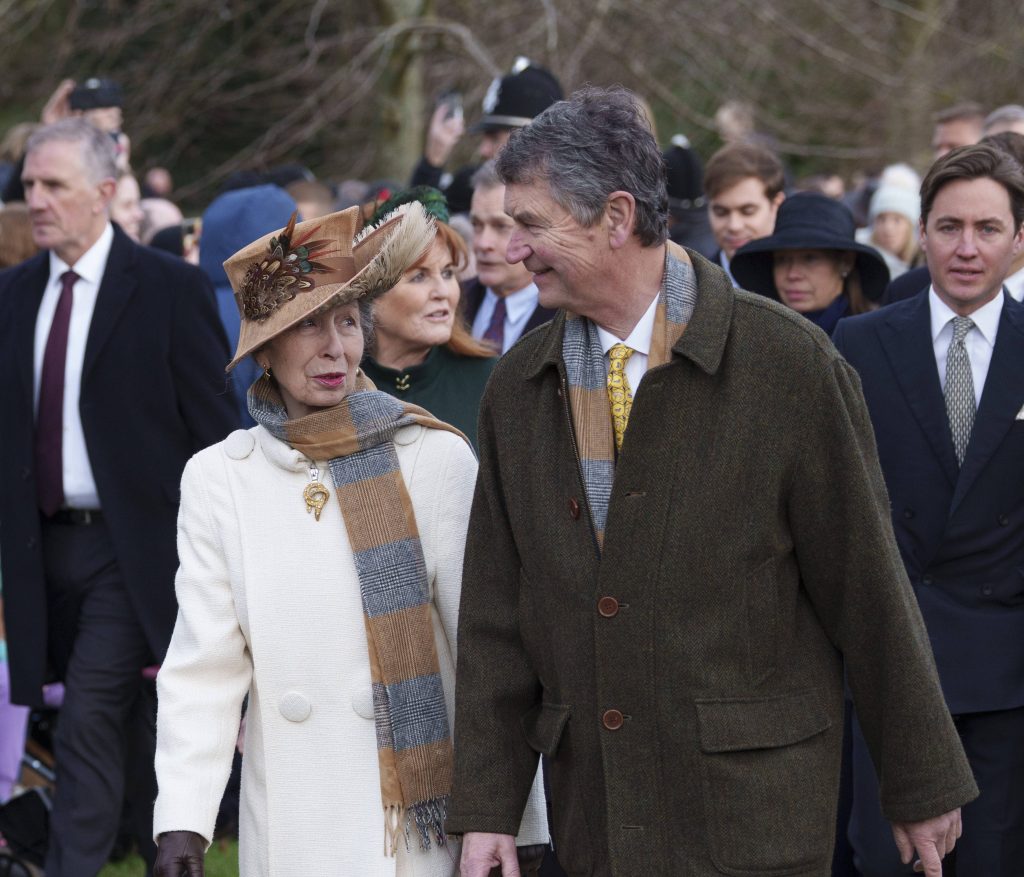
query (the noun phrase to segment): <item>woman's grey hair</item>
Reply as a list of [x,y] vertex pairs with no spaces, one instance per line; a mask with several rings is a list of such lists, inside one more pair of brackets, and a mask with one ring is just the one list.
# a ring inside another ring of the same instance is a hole
[[634,232],[644,246],[658,245],[666,241],[668,205],[663,157],[635,94],[620,86],[607,89],[588,87],[575,92],[569,100],[553,104],[525,127],[515,131],[496,159],[497,176],[504,184],[526,184],[545,180],[554,199],[583,227],[593,226],[603,213],[608,195],[615,191],[629,192],[637,202]]
[[374,340],[374,328],[375,324],[374,311],[374,303],[372,299],[365,297],[358,299],[358,309],[360,321],[360,326],[362,331],[364,343],[364,359],[369,355],[372,349]]
[[26,154],[48,143],[61,142],[78,144],[90,183],[99,183],[108,178],[116,180],[118,176],[116,147],[111,137],[80,118],[69,118],[39,128],[30,136],[26,144]]

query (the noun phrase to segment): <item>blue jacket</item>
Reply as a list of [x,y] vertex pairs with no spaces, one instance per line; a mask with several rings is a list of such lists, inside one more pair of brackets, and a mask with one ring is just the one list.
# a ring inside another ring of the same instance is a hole
[[1024,705],[1024,420],[1017,418],[1024,403],[1024,307],[1006,295],[992,357],[963,466],[958,468],[933,349],[928,292],[874,312],[840,321],[832,341],[859,373],[874,429],[880,459],[889,494],[893,526],[900,551],[927,626],[948,706],[953,713],[1008,709]]
[[[233,292],[222,263],[239,250],[261,237],[285,227],[296,208],[296,202],[282,189],[272,184],[225,192],[214,200],[203,215],[200,251],[200,266],[214,285],[220,318],[227,334],[231,350],[236,350],[240,329],[240,318]],[[248,412],[246,397],[249,386],[259,377],[260,369],[250,357],[234,368],[229,382],[236,399],[240,426],[246,428],[253,426],[254,422]]]

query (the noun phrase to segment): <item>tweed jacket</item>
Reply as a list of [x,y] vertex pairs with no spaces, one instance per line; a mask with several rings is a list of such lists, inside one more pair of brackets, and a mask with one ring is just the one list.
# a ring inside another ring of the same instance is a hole
[[916,820],[944,813],[977,795],[975,786],[940,691],[926,633],[895,544],[870,424],[856,376],[818,328],[772,301],[732,289],[725,272],[690,250],[699,300],[669,364],[648,371],[637,388],[611,494],[603,552],[597,551],[572,434],[562,343],[565,315],[528,336],[498,363],[481,406],[481,462],[469,531],[461,609],[456,725],[456,793],[449,825],[455,831],[513,832],[539,753],[549,756],[555,846],[562,866],[571,875],[826,875],[833,842],[842,732],[843,662],[881,776],[884,811],[890,819]]
[[[242,782],[240,872],[246,877],[339,874],[367,877],[453,877],[459,850],[400,845],[397,858],[386,856],[370,669],[359,582],[339,503],[332,494],[318,521],[307,513],[301,494],[308,481],[309,460],[261,427],[237,432],[191,459],[183,477],[178,543],[181,564],[175,581],[180,608],[168,654],[158,676],[157,798],[154,833],[188,829],[211,839],[219,802],[229,773],[243,698],[249,694]],[[468,445],[452,433],[409,425],[395,433],[395,445],[418,525],[431,592],[431,616],[449,714],[453,712],[456,623],[464,542],[476,463]],[[524,824],[523,843],[544,843],[548,838],[542,794],[533,794]]]

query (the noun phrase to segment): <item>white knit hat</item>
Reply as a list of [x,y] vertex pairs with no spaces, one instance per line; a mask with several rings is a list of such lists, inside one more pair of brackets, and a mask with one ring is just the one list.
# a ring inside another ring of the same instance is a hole
[[906,217],[916,229],[920,218],[920,197],[918,193],[897,185],[882,184],[876,191],[872,197],[869,208],[869,221],[873,223],[878,215],[888,212],[896,213]]

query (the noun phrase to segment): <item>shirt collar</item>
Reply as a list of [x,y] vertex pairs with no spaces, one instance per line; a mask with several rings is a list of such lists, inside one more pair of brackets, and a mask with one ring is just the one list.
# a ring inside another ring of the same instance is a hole
[[600,326],[596,327],[603,351],[606,355],[614,345],[622,343],[636,352],[649,356],[657,306],[661,297],[660,292],[654,298],[630,334],[626,339],[620,339]]
[[[504,297],[506,309],[506,317],[510,323],[515,324],[522,318],[533,312],[537,306],[539,295],[539,291],[536,285],[531,282],[525,287]],[[487,296],[492,297],[496,304],[498,297],[489,287],[486,292]]]
[[1005,278],[1004,284],[1011,296],[1018,302],[1024,301],[1024,268],[1023,268]]
[[[998,329],[998,325],[1003,305],[1003,295],[1001,291],[989,302],[971,314],[970,318],[974,323],[976,328],[990,345],[994,345]],[[937,296],[933,285],[929,290],[929,300],[931,320],[931,334],[933,343],[948,323],[958,315],[944,302]]]
[[97,240],[78,260],[72,269],[51,250],[49,254],[50,260],[50,274],[51,280],[58,278],[68,270],[73,270],[78,277],[98,287],[102,279],[113,240],[113,229],[111,223],[107,222],[103,231]]

